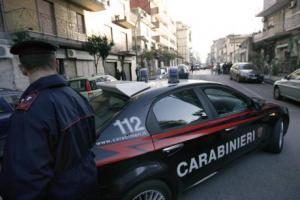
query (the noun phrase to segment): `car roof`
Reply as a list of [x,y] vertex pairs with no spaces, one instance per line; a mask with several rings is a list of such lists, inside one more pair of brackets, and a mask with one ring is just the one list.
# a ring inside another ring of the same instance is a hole
[[168,80],[154,80],[152,81],[147,82],[149,83],[141,82],[118,81],[116,82],[104,82],[99,84],[100,87],[105,91],[109,91],[124,95],[130,98],[136,97],[139,96],[146,96],[150,98],[155,97],[162,94],[178,88],[179,88],[192,85],[211,84],[220,84],[218,83],[209,81],[199,80],[180,80],[179,83],[168,83]]
[[80,76],[75,78],[71,78],[69,81],[85,80],[94,80],[100,77],[109,77],[107,76],[112,77],[109,75],[105,75],[101,74],[101,76],[99,73],[98,75],[86,76]]
[[0,88],[0,95],[3,96],[17,94],[15,95],[20,95],[23,93],[21,91],[8,89],[6,88]]

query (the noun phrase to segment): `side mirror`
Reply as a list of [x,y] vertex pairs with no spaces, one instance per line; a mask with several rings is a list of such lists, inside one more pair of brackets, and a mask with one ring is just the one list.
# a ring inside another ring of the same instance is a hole
[[256,110],[260,111],[265,103],[265,100],[255,97],[253,97],[252,100],[253,105]]

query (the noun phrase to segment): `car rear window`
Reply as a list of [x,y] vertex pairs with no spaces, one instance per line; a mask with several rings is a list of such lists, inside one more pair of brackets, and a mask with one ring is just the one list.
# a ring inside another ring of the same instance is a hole
[[251,69],[256,69],[256,66],[252,64],[243,64],[245,65],[240,65],[240,69],[250,70]]
[[86,80],[82,79],[83,80],[75,80],[68,82],[70,83],[70,87],[71,87],[77,91],[79,92],[83,92],[86,91],[86,85],[85,87],[86,83]]
[[100,95],[90,100],[90,104],[91,104],[95,112],[95,117],[96,129],[99,130],[108,122],[119,112],[124,108],[129,101],[129,98],[115,93],[104,91]]

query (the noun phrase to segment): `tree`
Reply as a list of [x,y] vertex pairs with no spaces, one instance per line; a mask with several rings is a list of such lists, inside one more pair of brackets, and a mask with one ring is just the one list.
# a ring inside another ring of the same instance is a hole
[[111,50],[114,45],[114,43],[109,41],[107,37],[105,36],[101,36],[93,35],[89,37],[88,36],[88,40],[84,45],[84,49],[89,52],[89,54],[93,56],[94,57],[95,65],[95,69],[97,74],[97,68],[100,58],[102,58],[103,68],[105,65],[105,61],[109,54]]

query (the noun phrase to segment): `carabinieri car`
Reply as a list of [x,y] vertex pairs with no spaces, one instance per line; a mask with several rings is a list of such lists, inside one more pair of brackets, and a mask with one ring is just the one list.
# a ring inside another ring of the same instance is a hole
[[99,135],[94,151],[99,174],[99,199],[146,200],[169,200],[178,198],[180,192],[194,186],[212,176],[223,166],[227,163],[254,149],[261,148],[273,153],[280,153],[283,146],[284,136],[287,131],[289,123],[289,114],[287,108],[271,103],[267,103],[262,100],[252,99],[230,87],[211,82],[186,80],[175,84],[170,84],[166,81],[156,81],[147,83],[139,82],[114,82],[101,84],[102,94],[90,101],[95,110],[97,131]]

